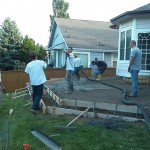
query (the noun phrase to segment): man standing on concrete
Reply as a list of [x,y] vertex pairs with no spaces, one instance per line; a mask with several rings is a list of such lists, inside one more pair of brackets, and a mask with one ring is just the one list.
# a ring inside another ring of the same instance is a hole
[[32,88],[33,92],[32,96],[33,100],[33,104],[32,107],[31,112],[36,113],[38,112],[39,108],[39,104],[43,94],[43,87],[44,83],[46,80],[46,79],[45,75],[44,70],[47,66],[47,65],[44,61],[40,60],[37,60],[37,56],[35,52],[31,52],[30,55],[30,57],[32,61],[28,63],[25,69],[25,72],[29,75],[30,81]]
[[76,74],[77,78],[77,80],[80,80],[80,76],[81,64],[81,60],[78,56],[74,54],[74,74]]
[[67,87],[67,91],[64,93],[68,94],[72,94],[72,93],[74,90],[73,83],[73,79],[74,65],[74,57],[73,52],[72,54],[73,49],[74,48],[70,47],[69,46],[68,51],[63,51],[66,53],[67,57],[66,63],[66,67],[67,75],[66,73]]
[[138,95],[138,74],[140,70],[141,63],[141,59],[142,55],[141,51],[136,45],[136,41],[134,40],[133,39],[130,43],[132,49],[130,55],[130,60],[128,70],[129,73],[131,73],[132,89],[132,93],[131,93],[127,96],[132,97],[137,97]]

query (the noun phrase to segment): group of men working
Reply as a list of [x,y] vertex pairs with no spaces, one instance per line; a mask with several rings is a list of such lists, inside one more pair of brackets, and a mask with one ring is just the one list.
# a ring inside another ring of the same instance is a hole
[[[79,81],[80,77],[80,76],[79,72],[81,68],[81,62],[80,58],[79,58],[71,52],[73,51],[72,47],[70,47],[69,46],[68,51],[64,51],[66,54],[67,55],[66,66],[67,75],[66,76],[67,81],[68,89],[65,93],[70,94],[74,91],[73,84],[73,79],[72,79],[73,77],[74,71],[77,76]],[[98,61],[96,60],[93,62],[97,67],[95,71],[95,75],[99,76],[98,77],[97,80],[102,80],[102,76],[107,67],[107,64],[103,61]]]
[[[31,111],[36,114],[39,109],[39,103],[42,97],[43,93],[43,86],[46,80],[46,78],[44,72],[44,68],[48,67],[47,66],[47,65],[44,61],[40,60],[37,60],[37,56],[35,52],[31,52],[30,57],[32,61],[27,64],[25,71],[29,76],[31,85],[33,90],[32,99],[33,97],[33,103]],[[136,46],[136,41],[132,40],[130,44],[132,49],[131,52],[130,56],[130,60],[128,70],[131,74],[132,86],[132,93],[127,96],[131,97],[137,97],[138,95],[138,74],[140,69],[141,61],[141,50],[137,47]],[[67,57],[66,62],[66,74],[67,86],[67,90],[65,93],[69,94],[73,92],[74,91],[73,82],[73,74],[75,73],[77,76],[78,80],[80,79],[80,75],[79,72],[81,68],[81,61],[77,56],[72,53],[73,50],[72,47],[69,47],[67,51],[63,51],[65,52]],[[97,69],[96,73],[98,76],[97,80],[101,80],[102,79],[102,75],[106,69],[107,68],[107,64],[103,61],[98,61],[96,60],[92,62],[92,65],[96,65]]]

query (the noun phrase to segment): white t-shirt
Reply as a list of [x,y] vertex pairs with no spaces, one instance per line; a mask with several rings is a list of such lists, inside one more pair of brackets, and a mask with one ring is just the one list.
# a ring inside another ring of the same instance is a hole
[[74,71],[74,57],[73,53],[69,53],[69,56],[67,56],[66,66],[66,70],[70,70]]
[[29,63],[27,65],[25,69],[25,72],[30,75],[29,76],[31,84],[32,85],[38,85],[42,84],[46,81],[45,72],[44,74],[44,69],[45,67],[46,69],[47,65],[44,61],[40,60],[34,60]]
[[80,67],[81,65],[81,59],[78,57],[77,56],[74,60],[74,67]]

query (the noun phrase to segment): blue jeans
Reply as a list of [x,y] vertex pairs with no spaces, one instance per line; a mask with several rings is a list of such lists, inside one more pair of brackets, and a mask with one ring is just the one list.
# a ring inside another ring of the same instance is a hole
[[75,67],[74,69],[74,73],[72,74],[76,74],[78,80],[80,80],[80,73],[79,73],[81,68],[79,67]]
[[138,96],[138,76],[139,70],[132,70],[131,68],[131,74],[132,88],[132,95],[134,96]]
[[103,74],[107,67],[103,67],[105,66],[101,67],[101,69],[97,71],[97,74]]
[[33,92],[32,96],[33,102],[32,109],[34,110],[38,110],[39,108],[39,103],[42,97],[43,93],[43,84],[35,86],[32,85]]

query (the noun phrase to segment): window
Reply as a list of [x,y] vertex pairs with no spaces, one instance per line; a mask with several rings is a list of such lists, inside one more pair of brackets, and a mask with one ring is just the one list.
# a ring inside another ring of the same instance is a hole
[[116,67],[117,65],[117,63],[118,55],[116,54],[111,55],[113,56],[112,59],[113,62],[112,67]]
[[121,32],[120,43],[120,60],[129,60],[130,58],[130,53],[131,49],[130,46],[131,36],[132,30],[129,30]]
[[120,46],[120,60],[124,60],[124,56],[125,44],[125,32],[121,32]]
[[88,68],[88,53],[81,53],[75,52],[75,53],[81,60],[81,66],[82,64],[84,68]]
[[142,53],[141,69],[142,70],[150,70],[150,33],[139,33],[138,36],[138,47],[141,49]]

